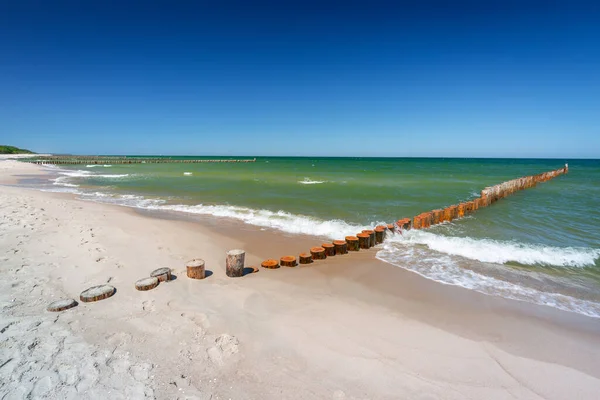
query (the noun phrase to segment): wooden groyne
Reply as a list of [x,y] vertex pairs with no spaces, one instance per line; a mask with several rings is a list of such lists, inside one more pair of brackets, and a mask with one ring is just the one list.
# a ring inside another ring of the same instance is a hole
[[167,157],[153,157],[99,156],[72,156],[67,155],[63,156],[46,156],[22,160],[25,162],[42,165],[50,164],[53,165],[66,165],[87,164],[92,165],[125,164],[148,164],[171,163],[182,163],[186,164],[191,163],[245,163],[256,162],[256,158],[250,159],[203,159],[199,158],[195,159],[179,159]]
[[[568,163],[563,168],[531,176],[515,179],[493,186],[484,188],[481,192],[480,197],[470,201],[451,206],[444,208],[422,213],[410,219],[402,219],[397,221],[397,225],[404,228],[423,229],[445,222],[449,222],[455,219],[463,217],[474,212],[480,208],[489,206],[497,201],[510,195],[518,191],[533,187],[540,183],[545,182],[558,176],[568,172]],[[407,221],[412,221],[411,225],[407,227]]]
[[[389,233],[399,233],[411,229],[425,229],[435,225],[461,218],[476,211],[480,208],[489,206],[501,199],[521,190],[533,187],[540,183],[550,180],[560,175],[568,173],[568,163],[563,168],[531,176],[515,179],[483,189],[479,197],[473,200],[444,208],[422,213],[412,218],[402,218],[391,224],[377,226],[372,230],[364,230],[354,236],[348,236],[343,240],[333,240],[334,251],[325,251],[324,246],[328,248],[329,244],[322,244],[318,247],[311,248],[310,253],[300,253],[300,264],[308,264],[334,256],[339,256],[370,248],[383,242],[385,235]],[[262,263],[262,267],[271,269],[280,267],[277,260],[271,259]]]

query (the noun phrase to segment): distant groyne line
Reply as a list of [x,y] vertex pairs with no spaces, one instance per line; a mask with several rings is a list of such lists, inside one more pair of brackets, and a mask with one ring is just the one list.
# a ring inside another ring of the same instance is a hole
[[83,164],[96,165],[119,164],[150,164],[173,163],[247,163],[256,162],[256,158],[250,159],[220,159],[190,158],[184,159],[165,157],[143,157],[111,156],[75,156],[65,155],[63,156],[50,156],[38,157],[22,160],[25,162],[42,165],[48,164],[55,165],[72,165]]

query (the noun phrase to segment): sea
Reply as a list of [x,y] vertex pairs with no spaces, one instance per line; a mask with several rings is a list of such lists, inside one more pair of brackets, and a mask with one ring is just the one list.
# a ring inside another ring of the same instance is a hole
[[[258,157],[254,163],[224,163],[89,165],[50,167],[51,177],[40,189],[74,193],[83,199],[151,210],[167,210],[187,215],[197,214],[238,220],[245,223],[290,234],[305,234],[332,239],[341,239],[367,228],[473,199],[486,187],[516,178],[561,168],[565,163],[569,163],[569,173],[515,194],[464,218],[423,230],[413,230],[389,236],[377,249],[376,258],[443,284],[459,286],[483,293],[547,306],[596,318],[600,317],[600,160],[552,159],[375,158]],[[199,157],[170,157],[180,159]]]

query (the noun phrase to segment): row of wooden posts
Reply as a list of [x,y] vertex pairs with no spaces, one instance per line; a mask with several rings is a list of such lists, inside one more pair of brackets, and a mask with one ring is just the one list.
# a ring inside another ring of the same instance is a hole
[[51,156],[49,157],[26,159],[22,160],[25,162],[42,165],[69,165],[86,164],[95,165],[118,164],[141,164],[172,163],[182,163],[186,164],[193,163],[248,163],[255,162],[257,158],[249,159],[182,159],[160,158],[123,157],[102,157],[80,156]]
[[[355,252],[361,249],[368,249],[384,242],[385,237],[388,232],[393,232],[398,228],[393,223],[386,226],[382,225],[376,227],[372,230],[364,230],[354,236],[346,236],[344,240],[335,240],[330,243],[323,243],[319,246],[313,247],[308,252],[299,254],[298,260],[300,264],[309,264],[319,260],[323,260],[329,257],[347,254],[350,252]],[[275,269],[281,266],[294,267],[298,265],[296,257],[292,255],[282,256],[279,260],[273,259],[267,259],[261,263],[262,268]]]
[[407,218],[399,220],[398,223],[406,228],[418,229],[422,229],[445,222],[449,222],[455,219],[463,217],[474,212],[480,208],[489,206],[500,199],[508,196],[518,191],[533,187],[540,183],[545,182],[558,176],[568,172],[568,163],[563,168],[535,175],[515,179],[493,186],[484,188],[481,192],[480,197],[470,201],[447,207],[444,209],[438,209],[420,214],[416,216],[411,220]]
[[[482,207],[486,207],[505,197],[509,196],[517,191],[533,187],[568,172],[568,164],[562,168],[532,176],[528,176],[516,179],[483,189],[479,198],[442,209],[438,209],[420,214],[412,218],[404,218],[397,220],[394,224],[380,225],[371,230],[364,230],[355,236],[348,236],[343,240],[336,240],[331,243],[324,243],[320,246],[311,248],[309,253],[300,253],[299,258],[299,264],[307,264],[333,256],[346,254],[350,251],[359,251],[359,249],[367,249],[383,242],[387,233],[396,232],[400,233],[410,229],[424,229],[437,224],[448,222],[472,213]],[[295,256],[282,256],[279,261],[275,259],[269,259],[262,262],[261,266],[270,269],[278,268],[282,266],[293,267],[297,265]]]

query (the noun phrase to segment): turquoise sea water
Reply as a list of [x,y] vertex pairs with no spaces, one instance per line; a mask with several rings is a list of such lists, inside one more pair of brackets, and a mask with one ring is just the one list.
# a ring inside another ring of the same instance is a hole
[[489,294],[547,305],[592,316],[600,317],[600,187],[600,160],[448,159],[332,158],[258,158],[256,163],[192,164],[139,164],[53,168],[54,177],[46,189],[79,193],[83,198],[129,206],[240,219],[247,223],[293,233],[313,234],[333,239],[356,233],[365,227],[396,220],[477,197],[484,187],[515,178],[560,168],[568,161],[570,169],[569,174],[511,196],[466,218],[423,231],[415,231],[389,238],[376,254],[378,258],[443,283],[458,285]]

